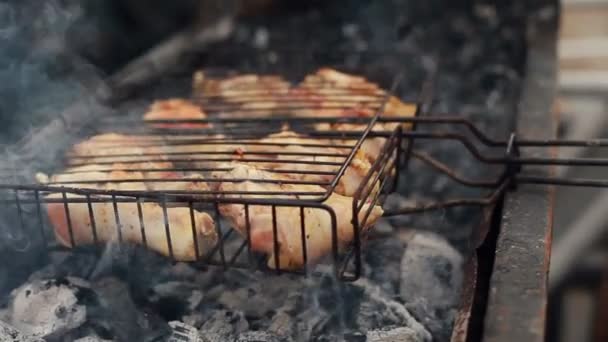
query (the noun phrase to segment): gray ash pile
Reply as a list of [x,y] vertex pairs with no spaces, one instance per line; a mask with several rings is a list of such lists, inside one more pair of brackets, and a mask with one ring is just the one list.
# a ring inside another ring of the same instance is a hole
[[[253,336],[271,336],[278,341],[359,341],[363,338],[373,341],[384,341],[379,336],[400,336],[410,341],[431,341],[431,331],[439,340],[450,336],[449,324],[441,324],[451,319],[458,296],[458,284],[461,278],[462,257],[437,235],[414,235],[409,242],[399,243],[383,253],[374,253],[373,249],[382,245],[371,245],[365,259],[370,274],[354,283],[343,283],[335,280],[329,271],[327,277],[306,279],[298,276],[273,276],[242,270],[223,271],[213,267],[203,272],[186,264],[172,264],[148,251],[132,248],[108,251],[100,263],[96,258],[62,252],[52,253],[53,262],[32,275],[28,281],[9,295],[1,318],[26,334],[51,340],[72,340],[95,336],[106,340],[119,341],[143,340],[152,341],[165,339],[171,331],[170,322],[180,322],[196,330],[204,341],[254,341]],[[385,283],[386,276],[376,271],[384,267],[397,271],[394,278]],[[433,291],[420,290],[433,282]]]

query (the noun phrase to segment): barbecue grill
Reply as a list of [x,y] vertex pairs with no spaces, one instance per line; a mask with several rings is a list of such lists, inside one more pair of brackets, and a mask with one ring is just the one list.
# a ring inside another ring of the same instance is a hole
[[[105,153],[80,156],[68,162],[68,166],[101,165],[100,169],[86,172],[108,171],[102,167],[117,163],[124,164],[124,168],[113,171],[143,172],[228,171],[219,164],[223,162],[256,163],[279,163],[286,167],[271,172],[304,176],[321,175],[327,178],[309,180],[293,179],[219,179],[211,177],[170,179],[160,178],[145,178],[145,183],[222,182],[238,183],[243,182],[321,186],[325,191],[256,191],[182,190],[176,189],[135,191],[90,189],[69,186],[74,184],[123,183],[142,181],[125,178],[109,180],[89,179],[53,182],[46,185],[2,184],[5,194],[3,202],[14,209],[21,227],[13,235],[25,238],[37,232],[48,248],[63,248],[54,245],[45,230],[44,203],[63,203],[69,234],[69,248],[79,247],[72,228],[70,205],[80,203],[87,204],[94,242],[98,243],[94,203],[111,203],[114,212],[117,241],[121,243],[124,228],[120,221],[120,203],[136,203],[139,218],[141,239],[147,247],[146,234],[151,229],[164,229],[169,257],[174,259],[171,229],[167,211],[170,207],[186,204],[190,211],[192,237],[196,253],[193,261],[201,265],[218,265],[225,268],[234,267],[264,268],[255,258],[251,249],[250,224],[250,207],[267,206],[271,208],[273,219],[274,272],[310,273],[305,270],[294,271],[281,267],[277,226],[277,213],[281,208],[296,207],[300,213],[300,226],[294,228],[301,237],[304,264],[308,266],[305,209],[312,208],[323,210],[331,217],[331,262],[338,279],[355,281],[361,273],[361,249],[367,233],[363,231],[374,205],[383,204],[385,196],[396,189],[401,168],[406,168],[410,159],[415,158],[466,187],[490,189],[490,194],[481,198],[458,198],[386,210],[384,216],[389,217],[459,206],[489,206],[497,203],[507,190],[523,184],[545,184],[576,186],[608,186],[606,180],[569,179],[527,174],[521,168],[528,165],[608,166],[607,160],[572,158],[522,157],[520,150],[527,147],[546,148],[593,146],[608,146],[605,140],[584,141],[538,140],[519,138],[516,133],[511,133],[508,140],[496,140],[483,133],[471,120],[455,116],[421,116],[431,97],[430,82],[423,86],[414,116],[388,117],[383,115],[384,106],[399,83],[400,77],[395,77],[391,91],[349,100],[348,88],[318,84],[312,84],[326,93],[330,90],[329,101],[340,104],[321,109],[347,110],[363,103],[376,111],[372,117],[335,116],[331,117],[308,117],[288,114],[296,109],[318,110],[313,100],[283,98],[272,110],[239,108],[239,103],[224,103],[214,95],[195,95],[194,100],[201,104],[210,117],[205,119],[174,119],[142,121],[133,116],[104,118],[94,124],[99,132],[140,134],[136,147],[186,146],[193,147],[195,151],[171,151],[164,153],[169,158],[160,158],[159,153]],[[340,251],[336,216],[342,215],[324,203],[335,190],[340,179],[365,141],[374,138],[386,139],[383,148],[352,197],[353,243],[346,253]],[[420,140],[453,141],[462,144],[480,163],[504,165],[504,172],[496,179],[468,179],[430,155],[415,148],[415,143]],[[217,223],[218,243],[205,253],[196,238],[195,210],[210,210]],[[237,243],[227,243],[233,239],[238,239],[220,218],[220,204],[242,204],[244,208],[247,235]],[[241,87],[228,90],[246,104],[264,103],[270,101],[268,90]],[[144,220],[146,213],[142,206],[147,201],[161,204],[164,216],[162,227],[146,227]],[[287,126],[303,136],[306,142],[290,142],[287,136],[269,142],[260,142],[259,139],[282,130]],[[355,123],[360,130],[316,130],[312,123]],[[115,150],[127,143],[123,137],[103,139],[99,149]],[[142,166],[142,161],[175,163],[179,166],[162,169]],[[307,148],[313,152],[285,152],[279,148],[295,145]],[[377,123],[399,124],[393,132],[375,128]],[[503,150],[503,156],[481,152],[489,148]],[[340,153],[324,153],[321,149],[339,149]],[[45,198],[51,193],[62,194],[61,198]],[[463,126],[469,132],[461,133],[453,129]],[[315,167],[302,170],[296,167],[301,164]],[[25,217],[35,213],[33,223]],[[193,167],[191,163],[211,165]],[[323,157],[338,158],[330,161]],[[365,203],[372,204],[364,210]]]
[[[243,163],[279,163],[287,166],[274,172],[307,176],[324,176],[314,180],[222,179],[223,182],[245,182],[323,186],[325,191],[233,191],[203,190],[129,191],[86,189],[74,187],[69,184],[92,184],[104,182],[98,179],[88,179],[50,183],[46,185],[3,185],[4,193],[12,196],[3,200],[15,210],[21,228],[14,236],[27,237],[36,232],[48,248],[62,248],[51,244],[53,240],[45,230],[44,205],[48,203],[62,203],[65,209],[70,247],[79,247],[73,232],[70,204],[83,203],[88,206],[92,237],[97,244],[97,227],[93,208],[96,203],[111,203],[114,211],[117,240],[121,243],[124,228],[120,221],[120,203],[136,203],[140,222],[141,239],[146,246],[146,232],[150,229],[164,228],[170,258],[174,258],[171,231],[167,213],[168,207],[186,203],[189,209],[196,254],[194,262],[201,265],[219,265],[223,267],[250,267],[257,265],[252,254],[249,234],[238,242],[227,243],[237,235],[220,220],[219,205],[228,203],[244,205],[246,232],[250,231],[250,206],[267,206],[272,209],[276,273],[285,272],[278,257],[277,212],[286,207],[299,208],[301,238],[303,257],[307,265],[305,214],[306,209],[313,208],[325,211],[331,216],[332,242],[331,259],[338,277],[345,280],[356,280],[361,272],[361,228],[366,225],[373,206],[382,202],[383,195],[395,189],[402,146],[401,127],[392,132],[380,132],[373,136],[386,138],[383,149],[353,196],[353,233],[355,240],[348,253],[338,253],[337,213],[323,202],[334,192],[340,178],[380,117],[384,100],[389,94],[379,94],[369,98],[371,106],[377,108],[377,113],[369,118],[348,118],[262,117],[256,119],[233,104],[222,104],[210,96],[197,97],[196,101],[202,103],[210,118],[203,120],[151,120],[144,123],[139,119],[127,117],[104,119],[94,125],[101,131],[119,133],[123,130],[142,135],[137,147],[188,146],[203,152],[168,151],[165,159],[156,154],[139,155],[115,153],[83,156],[69,162],[69,166],[80,166],[94,163],[102,169],[89,171],[105,171],[104,166],[120,163],[125,165],[125,169],[114,171],[159,172],[175,172],[194,171],[203,172],[228,171],[218,163],[236,161]],[[194,216],[194,209],[211,211],[217,223],[218,243],[205,253],[197,240]],[[305,138],[296,144],[313,152],[281,152],[280,147],[295,145],[286,137],[263,143],[257,140],[282,129],[286,124]],[[146,213],[141,204],[147,202],[159,202],[164,211],[164,227],[146,227],[144,220]],[[319,132],[309,127],[314,123],[355,122],[363,127],[363,131],[343,132],[330,130]],[[177,164],[212,164],[208,167],[177,166],[165,169],[149,168],[141,165],[141,160],[170,162]],[[146,178],[145,183],[165,183],[191,181],[218,182],[216,178],[170,179]],[[243,99],[249,103],[268,101],[267,95],[257,94],[255,88],[237,90],[247,95]],[[126,143],[122,138],[103,139],[100,149],[115,149]],[[346,90],[335,87],[330,99],[347,103]],[[275,109],[278,113],[299,108],[286,103]],[[312,108],[309,100],[299,100],[301,108]],[[134,182],[129,179],[114,179],[112,183]],[[52,193],[60,193],[62,198],[45,198]],[[248,153],[238,150],[257,147],[255,151]],[[302,164],[313,166],[303,170],[296,167]],[[323,153],[328,147],[340,153]],[[36,218],[32,221],[25,218],[34,212]],[[183,124],[193,124],[195,128],[183,128]],[[225,137],[217,137],[217,132],[225,132]],[[201,129],[201,124],[213,126]],[[364,203],[372,203],[365,210]],[[382,191],[372,191],[376,186]]]

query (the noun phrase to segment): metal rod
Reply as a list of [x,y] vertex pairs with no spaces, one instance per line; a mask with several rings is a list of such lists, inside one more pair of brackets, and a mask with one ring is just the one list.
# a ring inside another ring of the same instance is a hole
[[509,183],[508,181],[505,181],[488,196],[484,198],[461,198],[443,201],[439,201],[421,205],[398,208],[397,209],[385,210],[383,216],[387,217],[412,214],[425,212],[434,210],[443,209],[460,206],[486,206],[496,202],[504,192]]

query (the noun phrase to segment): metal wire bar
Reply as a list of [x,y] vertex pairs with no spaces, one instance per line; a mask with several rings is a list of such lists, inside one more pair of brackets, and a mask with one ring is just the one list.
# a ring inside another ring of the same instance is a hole
[[[85,159],[108,158],[133,157],[148,157],[152,156],[156,157],[168,155],[174,156],[177,155],[214,155],[235,154],[234,150],[218,151],[194,151],[190,152],[170,151],[170,150],[163,153],[158,152],[156,153],[133,153],[111,154],[112,155],[104,154],[90,154],[83,156],[75,156],[71,158]],[[278,154],[286,156],[312,156],[335,157],[346,157],[348,154],[340,153],[308,152],[275,151],[243,151],[238,154],[243,155],[251,154],[254,155],[276,155]],[[66,170],[66,173],[81,173],[84,171],[74,170]],[[163,169],[154,169],[158,171]],[[165,170],[173,170],[172,168]],[[179,168],[183,170],[187,168]],[[131,169],[126,169],[127,171]]]
[[[43,217],[42,212],[42,206],[40,200],[40,192],[38,191],[34,191],[34,202],[35,200],[37,219],[38,217],[37,223],[42,241],[47,241],[47,239],[45,231],[45,226]],[[94,226],[94,224],[92,224],[92,229]]]
[[69,206],[67,198],[67,194],[64,190],[62,193],[62,202],[64,205],[64,212],[66,217],[66,221],[68,229],[69,239],[70,245],[73,249],[76,246],[74,236],[73,228],[72,223]]
[[97,229],[95,217],[91,200],[90,194],[87,194],[86,197],[87,206],[90,219],[91,231],[93,237],[93,241],[96,245],[99,242],[98,239]]
[[[105,183],[152,183],[156,182],[169,183],[205,182],[212,183],[229,183],[248,182],[261,183],[284,184],[318,185],[325,186],[330,184],[329,182],[317,181],[307,181],[287,179],[267,179],[245,178],[224,178],[220,179],[216,178],[191,178],[185,177],[177,179],[165,178],[155,178],[133,179],[129,178],[119,179],[111,179],[106,181],[100,181]],[[99,179],[89,180],[83,179],[85,180],[63,181],[49,182],[48,185],[71,184],[95,184],[100,183]]]
[[505,180],[501,185],[491,192],[491,194],[484,198],[459,198],[443,201],[438,201],[425,204],[394,209],[384,211],[384,217],[398,216],[419,213],[435,210],[444,209],[460,206],[485,206],[496,203],[496,202],[504,192],[510,183],[510,180]]
[[[140,232],[142,240],[144,247],[147,247],[147,239],[146,230],[144,222],[144,216],[142,208],[142,202],[141,198],[137,197],[136,198],[137,210],[138,214],[138,218],[140,225]],[[194,227],[194,222],[193,225]]]
[[118,204],[117,200],[116,195],[112,195],[112,203],[115,220],[117,236],[118,237],[118,241],[121,242],[123,241],[122,232],[122,226],[119,213]]
[[480,181],[468,179],[461,176],[456,173],[453,169],[437,160],[426,153],[414,150],[412,150],[411,154],[413,157],[418,159],[445,175],[459,183],[469,186],[474,187],[483,187],[494,188],[501,184],[499,179],[492,181]]
[[171,233],[170,225],[168,216],[167,207],[167,200],[165,196],[163,196],[161,202],[161,206],[163,214],[163,218],[166,237],[166,240],[169,253],[169,256],[171,260],[175,261],[175,258],[173,248]]

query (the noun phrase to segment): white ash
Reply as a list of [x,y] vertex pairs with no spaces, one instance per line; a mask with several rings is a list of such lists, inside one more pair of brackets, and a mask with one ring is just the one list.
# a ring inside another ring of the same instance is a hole
[[0,341],[7,342],[44,342],[44,340],[34,337],[28,335],[23,333],[12,326],[0,320]]
[[95,335],[91,336],[88,336],[80,338],[79,338],[73,342],[114,342],[111,340],[107,340]]
[[168,323],[172,330],[172,332],[167,341],[168,342],[205,342],[201,336],[198,330],[192,326],[183,323],[178,321],[173,321]]
[[441,340],[449,337],[451,331],[442,323],[446,320],[452,320],[458,303],[460,290],[463,280],[463,256],[457,251],[441,236],[431,233],[417,233],[408,243],[401,262],[401,275],[400,294],[405,303],[405,307],[432,332],[435,337]]
[[222,337],[226,340],[233,338],[233,336],[237,335],[248,330],[249,325],[243,313],[242,312],[225,310],[217,310],[210,315],[210,316],[201,327],[201,331],[206,332],[211,332]]
[[417,333],[413,330],[409,328],[401,327],[391,329],[377,330],[371,331],[366,334],[366,342],[415,342],[419,340]]
[[79,304],[77,294],[78,288],[75,282],[60,282],[52,280],[46,280],[27,284],[13,291],[10,306],[11,323],[18,329],[29,335],[44,338],[54,338],[80,326],[85,322],[87,310],[85,306]]
[[432,341],[431,335],[422,324],[419,323],[408,311],[404,305],[395,300],[389,299],[380,287],[371,283],[366,280],[360,280],[355,283],[366,291],[365,292],[369,299],[360,303],[360,313],[357,317],[358,327],[370,327],[366,329],[362,331],[368,331],[380,328],[383,326],[397,326],[410,328],[413,331],[417,341]]
[[240,334],[233,342],[261,342],[259,341],[268,342],[289,342],[292,340],[288,338],[281,338],[277,336],[267,332],[257,331],[252,331]]

